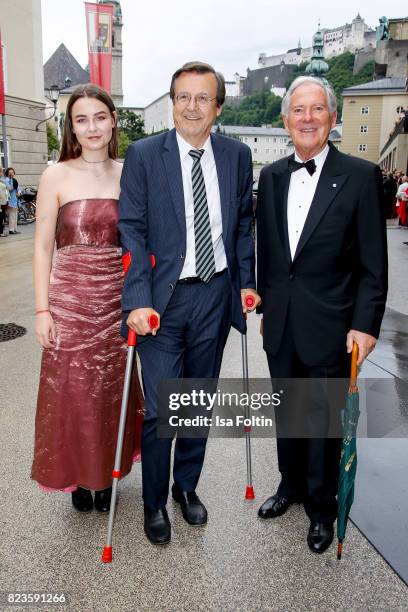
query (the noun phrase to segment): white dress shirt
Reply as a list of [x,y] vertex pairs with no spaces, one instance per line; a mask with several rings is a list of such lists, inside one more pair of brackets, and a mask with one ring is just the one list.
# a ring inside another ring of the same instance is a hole
[[[225,250],[222,238],[222,221],[221,206],[218,177],[210,138],[210,136],[201,148],[205,150],[200,160],[203,173],[206,191],[215,261],[216,272],[224,270],[227,266]],[[189,155],[189,151],[195,148],[176,133],[181,162],[186,222],[186,247],[185,260],[180,279],[196,276],[194,223],[194,204],[191,173],[194,159]]]
[[[287,204],[287,218],[289,242],[292,260],[293,260],[297,247],[317,186],[323,166],[329,151],[329,146],[327,145],[314,159],[316,166],[316,170],[311,176],[305,167],[291,173]],[[295,152],[295,160],[302,163],[302,161]]]

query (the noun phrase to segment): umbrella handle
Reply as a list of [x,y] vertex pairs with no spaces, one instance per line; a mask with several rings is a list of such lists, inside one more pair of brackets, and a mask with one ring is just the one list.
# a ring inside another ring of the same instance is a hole
[[349,384],[350,388],[355,388],[357,383],[357,367],[358,353],[359,351],[357,342],[353,342],[353,345],[351,357],[351,363],[350,382]]

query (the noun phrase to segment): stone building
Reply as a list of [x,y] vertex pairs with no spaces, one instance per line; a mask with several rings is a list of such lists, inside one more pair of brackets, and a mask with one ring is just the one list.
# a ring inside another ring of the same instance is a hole
[[[1,28],[3,48],[3,59],[5,83],[6,115],[8,154],[8,164],[14,166],[19,183],[23,186],[37,186],[40,176],[47,164],[48,157],[45,124],[38,125],[44,118],[44,93],[42,47],[41,0],[1,0]],[[0,135],[1,164],[4,165],[4,152],[1,132]]]
[[342,92],[343,98],[343,132],[341,146],[342,151],[368,160],[377,163],[385,146],[408,105],[407,81],[405,77],[387,77],[381,79],[347,88]]
[[388,36],[386,39],[377,41],[375,52],[375,72],[376,78],[405,76],[408,77],[408,17],[403,18],[388,19]]
[[387,171],[391,171],[396,169],[408,174],[408,107],[402,118],[396,125],[393,131],[390,135],[387,141],[381,150],[378,162],[381,167]]
[[250,147],[254,165],[263,165],[271,163],[289,154],[288,149],[288,145],[290,138],[288,134],[284,128],[280,128],[267,126],[257,127],[220,125],[213,128],[216,133],[219,129],[222,134],[236,138]]
[[[322,28],[323,46],[323,54],[327,59],[345,52],[349,51],[353,53],[357,50],[368,46],[375,47],[375,31],[367,25],[361,15],[357,14],[356,18],[351,22],[335,28]],[[304,62],[310,62],[312,55],[312,47],[302,48],[299,40],[298,47],[289,50],[285,53],[271,56],[261,53],[258,60],[259,67],[278,66],[283,62],[290,65],[298,65]]]
[[273,66],[261,68],[253,70],[247,69],[247,76],[243,82],[242,93],[245,96],[261,92],[271,92],[281,97],[286,91],[286,85],[288,81],[293,74],[295,66],[282,63],[278,66]]
[[169,93],[167,92],[146,106],[143,110],[144,128],[146,133],[150,134],[164,130],[174,128],[173,115],[173,105]]

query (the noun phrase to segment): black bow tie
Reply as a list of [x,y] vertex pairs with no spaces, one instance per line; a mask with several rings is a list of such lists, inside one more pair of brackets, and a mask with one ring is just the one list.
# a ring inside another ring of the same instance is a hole
[[289,172],[295,172],[300,169],[302,168],[306,168],[306,169],[311,176],[313,175],[316,170],[316,165],[314,159],[311,159],[304,163],[298,162],[297,161],[293,159],[289,159],[288,166]]

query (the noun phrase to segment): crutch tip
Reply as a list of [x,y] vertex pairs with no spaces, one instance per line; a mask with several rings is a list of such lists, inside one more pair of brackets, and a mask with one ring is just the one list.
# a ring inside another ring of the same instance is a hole
[[251,500],[255,499],[255,495],[253,486],[252,485],[248,485],[246,488],[245,499],[247,500]]
[[112,562],[112,546],[105,546],[103,550],[102,558],[101,559],[103,563],[108,563]]

